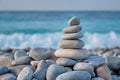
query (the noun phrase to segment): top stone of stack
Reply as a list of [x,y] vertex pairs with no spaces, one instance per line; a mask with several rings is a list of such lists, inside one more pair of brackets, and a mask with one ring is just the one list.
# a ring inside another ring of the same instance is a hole
[[74,17],[72,17],[68,22],[69,27],[70,26],[79,25],[80,23],[79,17],[78,19],[75,15]]

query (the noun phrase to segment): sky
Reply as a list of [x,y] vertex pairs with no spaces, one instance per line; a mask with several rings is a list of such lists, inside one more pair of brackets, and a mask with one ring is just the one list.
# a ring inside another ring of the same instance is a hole
[[31,10],[29,11],[34,10],[46,11],[51,10],[64,10],[62,11],[71,10],[76,10],[74,11],[83,10],[111,10],[109,11],[114,10],[119,10],[120,12],[120,0],[0,0],[0,11],[1,11],[5,10],[3,11],[10,10],[8,11],[13,10],[11,11],[16,10],[23,10],[27,11],[25,10]]

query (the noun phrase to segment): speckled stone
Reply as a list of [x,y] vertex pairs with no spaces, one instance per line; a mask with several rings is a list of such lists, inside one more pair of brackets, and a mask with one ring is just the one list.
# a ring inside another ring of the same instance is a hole
[[31,68],[30,67],[27,67],[23,68],[23,69],[19,74],[17,78],[17,80],[31,80],[33,76],[33,72]]
[[108,69],[107,64],[106,66],[105,64],[100,66],[96,69],[97,75],[97,76],[103,78],[105,80],[112,80],[111,74],[109,68]]

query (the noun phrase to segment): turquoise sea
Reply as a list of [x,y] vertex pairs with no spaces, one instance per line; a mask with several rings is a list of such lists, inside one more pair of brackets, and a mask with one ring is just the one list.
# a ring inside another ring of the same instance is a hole
[[32,47],[30,48],[37,47],[56,48],[58,48],[57,45],[60,40],[61,40],[62,30],[64,28],[68,26],[67,23],[67,22],[72,16],[76,16],[80,18],[81,22],[81,24],[80,24],[83,28],[82,33],[84,34],[84,38],[83,39],[86,45],[85,44],[85,48],[91,49],[92,48],[97,48],[112,47],[116,47],[116,46],[120,47],[120,12],[118,11],[73,11],[46,11],[42,12],[38,11],[30,11],[26,12],[22,11],[16,12],[4,11],[3,13],[1,10],[0,15],[0,48],[4,49],[7,48],[21,48]]

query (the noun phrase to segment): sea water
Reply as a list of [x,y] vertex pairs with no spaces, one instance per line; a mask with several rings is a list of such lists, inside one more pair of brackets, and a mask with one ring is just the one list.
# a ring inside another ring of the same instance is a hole
[[91,49],[98,48],[120,47],[120,12],[118,11],[73,11],[43,11],[45,12],[37,11],[30,11],[26,12],[22,11],[17,12],[3,11],[5,12],[0,12],[0,47],[1,49],[10,48],[29,48],[27,47],[33,48],[38,47],[53,48],[57,49],[58,47],[58,43],[61,39],[61,35],[63,34],[62,29],[66,27],[68,27],[67,21],[73,16],[77,16],[81,20],[81,24],[79,24],[83,27],[82,32],[84,34],[84,38],[81,38],[84,40],[85,44],[85,48]]

